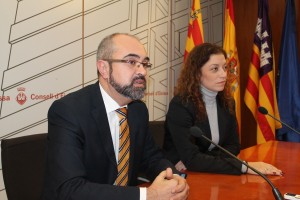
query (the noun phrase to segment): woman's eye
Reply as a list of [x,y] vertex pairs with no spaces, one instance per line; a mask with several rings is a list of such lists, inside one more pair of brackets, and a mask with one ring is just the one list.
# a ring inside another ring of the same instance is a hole
[[218,71],[218,69],[219,68],[215,67],[210,70],[214,71]]

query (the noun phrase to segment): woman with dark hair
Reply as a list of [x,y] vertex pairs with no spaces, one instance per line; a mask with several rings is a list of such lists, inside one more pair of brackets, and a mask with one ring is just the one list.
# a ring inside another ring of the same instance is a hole
[[[240,145],[238,135],[237,121],[235,114],[235,103],[230,91],[230,87],[228,69],[226,60],[227,56],[225,51],[221,47],[208,43],[204,43],[194,47],[189,54],[181,72],[178,80],[174,98],[171,100],[166,118],[166,134],[164,144],[164,148],[167,158],[173,162],[178,170],[185,170],[216,173],[233,174],[240,174],[244,173],[255,174],[253,171],[220,150],[212,144],[200,138],[195,137],[190,134],[190,128],[195,126],[201,129],[204,135],[233,154],[238,155],[240,151]],[[263,162],[249,162],[248,164],[264,174],[282,175],[282,171],[271,165]]]

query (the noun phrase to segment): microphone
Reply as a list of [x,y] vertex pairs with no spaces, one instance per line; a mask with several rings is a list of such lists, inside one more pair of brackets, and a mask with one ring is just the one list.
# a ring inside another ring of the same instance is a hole
[[272,183],[266,176],[256,169],[251,166],[247,163],[243,161],[233,154],[216,143],[211,140],[205,136],[200,128],[196,126],[194,126],[190,128],[190,134],[195,137],[199,138],[203,138],[217,147],[224,152],[229,155],[233,158],[240,162],[241,164],[245,165],[249,168],[255,172],[267,181],[270,186],[272,187],[272,191],[274,196],[276,200],[285,200],[280,192]]
[[274,116],[270,114],[269,114],[267,109],[261,106],[257,108],[259,109],[258,110],[261,114],[270,116],[271,117],[275,120],[281,123],[287,127],[291,130],[300,135],[300,132],[290,126],[284,122],[278,119]]

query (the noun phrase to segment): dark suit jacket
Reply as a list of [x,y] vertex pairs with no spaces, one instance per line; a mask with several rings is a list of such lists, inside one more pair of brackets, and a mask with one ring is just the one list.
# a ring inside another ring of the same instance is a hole
[[134,187],[137,182],[137,176],[139,171],[144,170],[150,179],[154,179],[160,172],[168,167],[174,168],[170,162],[164,159],[162,154],[148,131],[148,111],[144,103],[140,101],[135,101],[128,105],[128,121],[130,129],[130,137],[131,141],[130,152],[129,175],[129,187],[122,187],[112,186],[117,176],[117,165],[109,125],[105,108],[98,82],[97,83],[70,94],[61,99],[54,102],[50,108],[48,114],[48,120],[47,161],[44,190],[44,199],[54,200],[79,199],[77,200],[122,199],[139,199],[139,187]]
[[[241,174],[241,163],[235,160],[215,147],[212,151],[208,151],[210,143],[200,138],[196,138],[190,135],[189,131],[192,126],[198,126],[203,131],[204,135],[211,139],[211,132],[208,120],[200,122],[196,120],[196,107],[191,101],[184,105],[178,96],[175,96],[170,103],[168,112],[166,118],[166,132],[164,144],[164,148],[167,158],[175,164],[181,160],[190,171],[195,171],[219,173],[232,174]],[[228,110],[222,107],[217,96],[217,107],[219,131],[220,136],[219,141],[219,145],[231,152],[233,154],[238,155],[240,151],[240,145],[237,130],[236,116],[230,114]]]

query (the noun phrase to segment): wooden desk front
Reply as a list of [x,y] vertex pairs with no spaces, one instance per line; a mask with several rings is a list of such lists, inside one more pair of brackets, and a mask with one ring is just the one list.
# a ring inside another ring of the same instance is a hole
[[[188,174],[187,181],[190,187],[190,193],[189,200],[232,200],[239,199],[274,200],[272,189],[268,183],[261,177],[257,175],[239,175],[241,176],[230,175],[214,174],[194,172],[187,172]],[[267,176],[271,181],[280,191],[282,195],[287,192],[300,194],[300,143],[296,143],[272,141],[266,143],[248,148],[241,151],[239,158],[249,161],[263,161],[274,165],[285,173],[283,177],[275,176]]]

